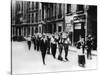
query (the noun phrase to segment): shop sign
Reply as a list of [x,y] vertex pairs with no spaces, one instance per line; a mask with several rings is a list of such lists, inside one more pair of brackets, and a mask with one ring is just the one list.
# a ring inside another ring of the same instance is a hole
[[71,24],[67,24],[66,27],[66,32],[73,32],[73,25]]
[[81,29],[81,23],[77,23],[79,24],[75,24],[75,29]]

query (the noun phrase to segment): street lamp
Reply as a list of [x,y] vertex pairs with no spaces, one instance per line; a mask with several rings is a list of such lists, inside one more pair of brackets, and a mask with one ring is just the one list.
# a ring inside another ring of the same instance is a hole
[[88,4],[87,6],[86,4],[85,7],[84,13],[86,17],[85,24],[85,42],[87,39],[87,34],[88,36],[87,31],[87,23],[88,15],[87,11],[89,8]]

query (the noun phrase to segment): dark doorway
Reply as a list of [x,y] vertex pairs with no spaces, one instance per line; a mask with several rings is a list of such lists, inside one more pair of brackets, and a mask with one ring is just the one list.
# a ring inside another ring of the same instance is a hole
[[58,26],[58,32],[61,32],[62,31],[62,27],[60,26]]

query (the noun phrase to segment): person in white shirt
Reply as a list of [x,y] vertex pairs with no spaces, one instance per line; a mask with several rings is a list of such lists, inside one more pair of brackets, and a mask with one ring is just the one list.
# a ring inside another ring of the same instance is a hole
[[59,50],[58,60],[59,60],[63,61],[62,54],[63,46],[63,42],[62,33],[61,35],[60,33],[59,38],[58,44]]
[[71,42],[69,38],[70,37],[68,37],[64,39],[64,46],[65,56],[65,60],[68,61],[68,52],[69,44],[71,44]]
[[51,52],[53,56],[53,58],[56,58],[56,53],[57,45],[55,39],[55,37],[53,35],[51,38]]

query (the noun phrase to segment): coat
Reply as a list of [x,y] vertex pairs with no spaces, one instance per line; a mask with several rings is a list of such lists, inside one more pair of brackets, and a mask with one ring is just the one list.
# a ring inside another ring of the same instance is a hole
[[41,52],[44,52],[42,53],[46,52],[47,48],[47,40],[44,41],[44,39],[41,39],[40,42],[40,48]]

